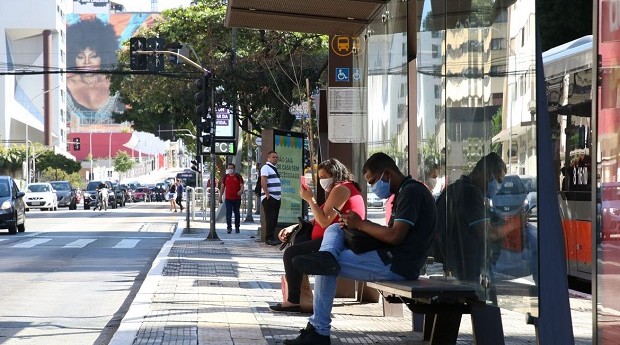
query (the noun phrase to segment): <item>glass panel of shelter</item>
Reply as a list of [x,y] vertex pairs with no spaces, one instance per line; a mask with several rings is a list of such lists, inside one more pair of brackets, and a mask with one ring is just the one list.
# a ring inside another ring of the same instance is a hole
[[[536,169],[535,102],[534,2],[499,8],[488,2],[469,3],[460,9],[458,2],[449,2],[449,13],[439,13],[430,0],[421,0],[417,3],[422,9],[418,24],[417,71],[417,138],[418,156],[419,176],[438,199],[445,198],[444,214],[440,214],[441,228],[445,229],[444,242],[442,273],[477,287],[481,298],[501,307],[537,314],[537,225],[530,206],[536,199],[535,181]],[[476,165],[492,151],[506,164],[506,176],[493,172],[491,168]],[[500,182],[498,194],[490,195],[488,185],[494,179]]]

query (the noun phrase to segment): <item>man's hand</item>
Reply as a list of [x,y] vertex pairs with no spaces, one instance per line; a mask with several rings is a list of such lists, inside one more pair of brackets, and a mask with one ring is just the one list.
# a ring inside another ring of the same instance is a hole
[[364,222],[364,220],[356,213],[352,211],[348,211],[347,213],[340,214],[340,220],[341,226],[345,226],[351,229],[360,229],[360,227]]

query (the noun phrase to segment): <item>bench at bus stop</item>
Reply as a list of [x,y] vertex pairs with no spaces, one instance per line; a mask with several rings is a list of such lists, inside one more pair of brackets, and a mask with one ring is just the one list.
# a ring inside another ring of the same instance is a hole
[[429,340],[431,345],[456,344],[461,320],[463,314],[471,314],[474,343],[478,345],[500,345],[505,344],[500,310],[497,306],[489,305],[477,295],[481,286],[469,283],[449,280],[444,277],[431,277],[421,276],[418,280],[410,281],[384,281],[366,282],[367,287],[378,290],[384,297],[384,310],[389,314],[390,305],[396,303],[403,303],[413,312],[413,331],[422,331],[425,342]]

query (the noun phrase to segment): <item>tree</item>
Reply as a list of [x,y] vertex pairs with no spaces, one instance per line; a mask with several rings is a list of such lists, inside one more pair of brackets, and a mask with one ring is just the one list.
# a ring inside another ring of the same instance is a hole
[[49,168],[53,170],[59,170],[68,174],[80,172],[81,168],[81,164],[64,156],[65,155],[57,154],[50,150],[47,150],[37,156],[36,161],[36,166],[38,171],[44,171]]
[[540,31],[541,46],[544,51],[583,36],[592,34],[593,21],[593,1],[573,0],[547,0],[543,1],[536,1],[536,22],[539,27]]
[[[310,79],[312,87],[320,84],[327,66],[327,37],[319,35],[243,29],[226,29],[223,24],[226,11],[226,3],[214,0],[202,0],[193,6],[164,11],[161,19],[150,28],[142,31],[136,35],[147,37],[164,37],[167,42],[180,42],[191,45],[199,57],[201,65],[212,71],[214,76],[213,83],[222,90],[216,100],[216,106],[239,110],[238,116],[242,130],[249,131],[250,124],[255,133],[264,128],[278,127],[287,130],[292,128],[295,119],[288,111],[289,105],[300,93],[295,87],[295,80]],[[116,121],[132,121],[135,129],[155,133],[159,124],[168,122],[178,128],[187,128],[194,132],[195,112],[193,80],[203,74],[191,66],[173,66],[169,71],[156,75],[141,73],[124,73],[128,68],[128,48],[119,54],[120,70],[124,72],[111,76],[111,91],[119,91],[123,102],[132,106],[123,113],[113,115]]]
[[134,167],[135,162],[126,152],[119,150],[116,155],[114,159],[113,165],[115,170],[121,174],[123,174],[128,171]]
[[58,169],[54,169],[49,167],[42,171],[41,176],[41,181],[69,181],[74,188],[78,187],[83,185],[85,181],[83,177],[78,173],[76,172],[69,174],[64,171]]

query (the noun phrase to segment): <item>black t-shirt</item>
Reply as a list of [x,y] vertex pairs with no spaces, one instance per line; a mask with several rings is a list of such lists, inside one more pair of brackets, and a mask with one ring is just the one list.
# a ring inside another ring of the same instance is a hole
[[431,245],[434,238],[437,214],[434,198],[426,186],[407,175],[394,199],[392,211],[389,222],[390,227],[396,222],[404,222],[410,225],[409,230],[401,244],[391,247],[384,251],[380,250],[381,257],[387,255],[391,260],[391,271],[402,276],[407,279],[413,280],[418,278],[421,269],[426,262]]
[[437,233],[438,246],[443,255],[444,270],[449,271],[458,279],[469,281],[478,281],[484,262],[485,247],[484,242],[484,234],[479,231],[477,225],[489,221],[488,215],[485,204],[485,197],[482,190],[471,183],[471,179],[464,175],[459,179],[451,184],[442,192],[437,201],[437,207],[439,214],[446,215],[446,219],[438,222]]

